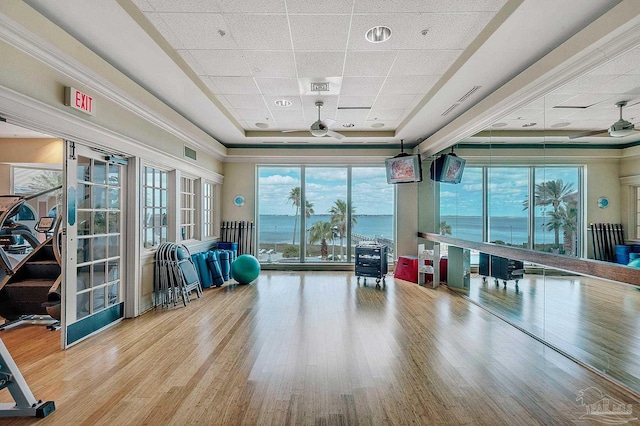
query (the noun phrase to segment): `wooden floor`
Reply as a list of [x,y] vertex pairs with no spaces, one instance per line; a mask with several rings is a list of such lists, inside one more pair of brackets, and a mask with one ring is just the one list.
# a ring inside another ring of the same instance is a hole
[[470,299],[500,315],[510,322],[543,339],[573,357],[591,366],[640,393],[640,291],[636,287],[587,277],[564,275],[526,274],[517,287],[514,281],[508,281],[506,288],[501,281],[497,287],[492,279],[483,284],[481,277],[472,277],[469,295]]
[[[314,425],[380,424],[447,425],[593,424],[612,417],[612,413],[590,413],[584,403],[615,402],[632,409],[632,414],[614,414],[613,420],[628,421],[640,414],[640,401],[463,298],[443,288],[433,290],[388,277],[385,290],[357,284],[354,276],[348,273],[263,271],[257,284],[206,290],[203,298],[176,309],[155,311],[125,322],[64,352],[59,350],[59,333],[32,326],[11,329],[0,334],[37,398],[56,401],[57,411],[45,419],[0,420],[1,425],[142,425],[217,425],[222,424],[275,425],[299,424]],[[6,389],[0,395],[9,401]]]

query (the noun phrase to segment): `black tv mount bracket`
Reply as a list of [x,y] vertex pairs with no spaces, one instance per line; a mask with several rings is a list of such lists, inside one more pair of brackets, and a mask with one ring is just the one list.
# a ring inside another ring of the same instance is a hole
[[404,153],[403,139],[401,139],[401,153],[400,153],[393,157],[394,158],[396,158],[410,156],[410,154],[406,153]]

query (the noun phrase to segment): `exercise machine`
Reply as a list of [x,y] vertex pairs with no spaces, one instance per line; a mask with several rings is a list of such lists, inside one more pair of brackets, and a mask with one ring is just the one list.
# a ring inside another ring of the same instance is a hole
[[9,417],[32,417],[43,418],[55,411],[55,404],[52,400],[44,402],[35,398],[29,387],[8,350],[0,338],[0,390],[7,388],[14,400],[15,404],[7,403],[0,403],[0,418]]
[[[10,195],[0,197],[0,229],[6,240],[0,243],[0,261],[4,274],[0,279],[0,314],[6,321],[0,326],[0,330],[23,323],[42,323],[52,329],[56,329],[60,319],[61,261],[59,238],[58,233],[60,222],[60,217],[42,217],[34,227],[35,231],[44,234],[43,243],[26,227],[17,225],[11,220],[27,200],[46,194],[60,188],[56,187],[27,197]],[[30,246],[16,266],[10,263],[5,252],[8,244],[15,244],[18,236],[24,238]],[[4,226],[9,222],[11,226]]]

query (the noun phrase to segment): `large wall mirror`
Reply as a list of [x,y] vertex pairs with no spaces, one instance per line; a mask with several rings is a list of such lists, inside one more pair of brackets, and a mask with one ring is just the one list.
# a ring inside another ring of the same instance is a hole
[[[424,159],[425,180],[420,187],[419,231],[438,234],[473,243],[491,243],[498,246],[538,251],[575,259],[587,259],[625,266],[640,256],[640,47],[635,47],[524,106],[502,116],[479,133],[460,141],[446,152],[453,152],[467,161],[460,184],[436,183],[428,178],[430,165],[436,156]],[[566,355],[635,391],[640,393],[640,350],[637,346],[640,314],[640,293],[638,287],[604,277],[585,276],[562,268],[556,269],[524,260],[524,273],[516,279],[495,278],[482,269],[479,252],[471,251],[471,262],[474,266],[469,285],[463,293],[466,297]]]

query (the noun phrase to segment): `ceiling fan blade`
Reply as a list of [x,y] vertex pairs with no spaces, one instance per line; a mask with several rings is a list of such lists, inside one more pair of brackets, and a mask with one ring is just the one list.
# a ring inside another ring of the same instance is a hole
[[592,131],[575,134],[570,135],[568,139],[575,139],[584,137],[597,135],[599,134],[608,133],[608,130],[598,130],[596,131]]
[[331,130],[327,130],[327,134],[325,135],[332,137],[336,139],[343,139],[344,137],[345,136],[337,132]]

